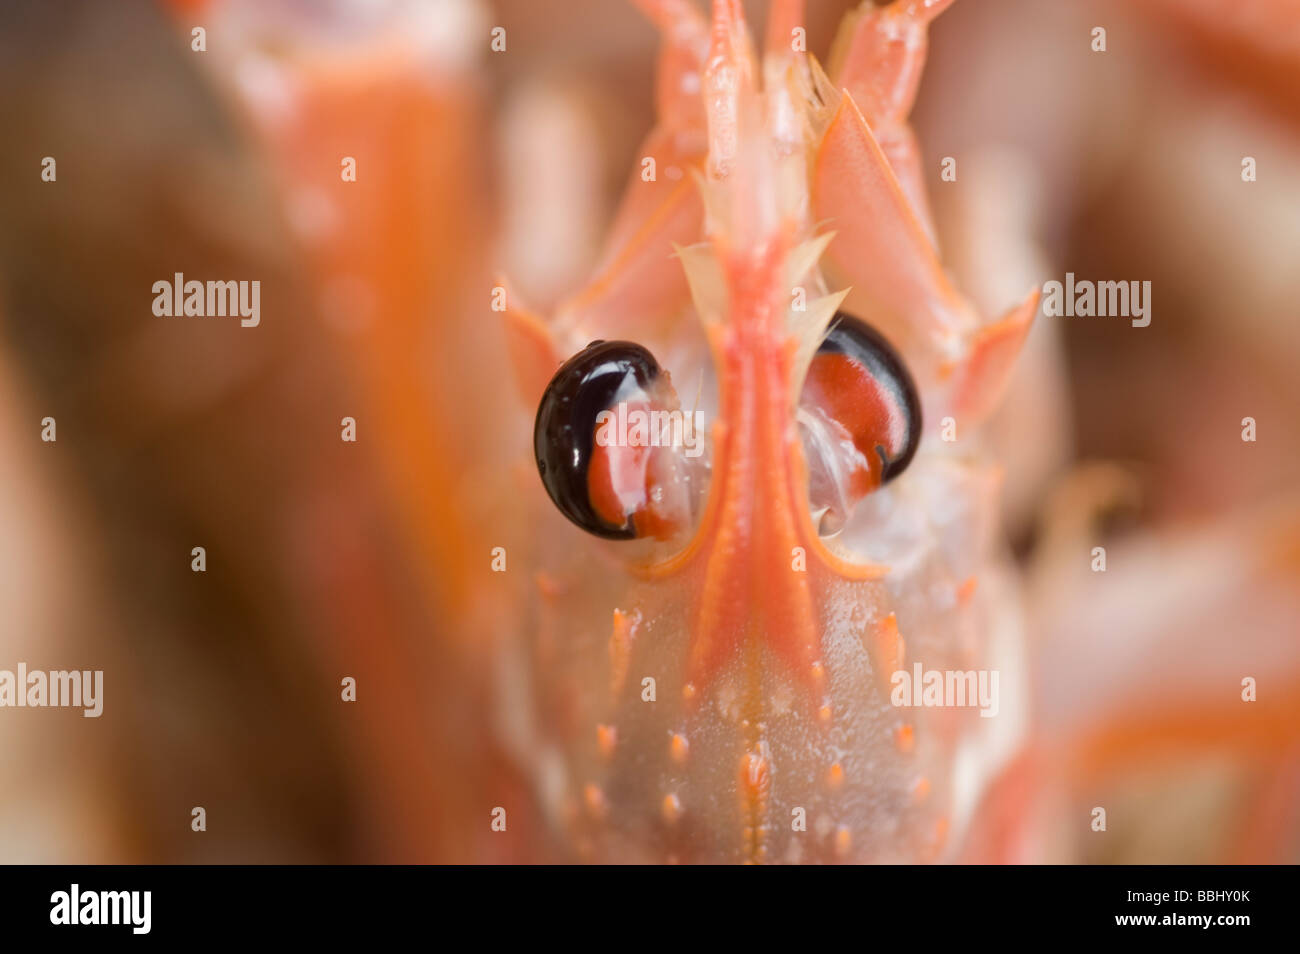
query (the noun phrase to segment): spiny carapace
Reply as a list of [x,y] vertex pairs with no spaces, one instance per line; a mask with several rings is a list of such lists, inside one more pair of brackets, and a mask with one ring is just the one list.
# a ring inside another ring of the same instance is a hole
[[[925,53],[925,28],[949,0],[866,2],[842,26],[828,72],[802,48],[802,3],[775,0],[762,58],[753,53],[739,0],[716,0],[709,22],[686,0],[637,0],[663,33],[657,124],[642,150],[672,174],[650,182],[634,175],[592,281],[545,320],[510,301],[511,352],[526,396],[539,404],[534,449],[556,511],[538,517],[533,624],[512,649],[534,716],[514,740],[562,841],[580,858],[613,860],[744,861],[890,861],[940,858],[958,841],[988,765],[978,755],[990,732],[1015,733],[1014,717],[983,720],[962,706],[915,709],[891,705],[891,678],[906,665],[947,672],[998,668],[1008,576],[996,561],[995,469],[981,458],[975,435],[980,417],[992,406],[1037,307],[1033,293],[1002,319],[985,324],[946,279],[937,257],[914,138],[906,124]],[[688,413],[703,423],[704,452],[689,460],[674,443],[617,448],[595,437],[596,415],[621,403],[635,410]],[[961,441],[940,439],[943,421],[960,422]]]

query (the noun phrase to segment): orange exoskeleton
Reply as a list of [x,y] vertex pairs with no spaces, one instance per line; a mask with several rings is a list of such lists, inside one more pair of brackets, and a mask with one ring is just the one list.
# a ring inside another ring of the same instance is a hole
[[[539,516],[530,624],[509,657],[513,736],[559,838],[577,857],[595,860],[761,862],[934,860],[953,856],[969,827],[971,806],[1017,732],[1018,634],[997,544],[996,468],[979,453],[978,424],[992,407],[1037,308],[1034,293],[999,320],[984,322],[949,283],[939,262],[915,142],[907,122],[924,58],[927,24],[950,0],[899,0],[883,8],[867,2],[843,25],[827,71],[802,48],[802,3],[776,0],[761,59],[753,55],[739,0],[715,0],[710,23],[686,0],[637,0],[664,35],[657,91],[659,122],[643,148],[657,175],[634,174],[593,280],[546,321],[512,303],[507,316],[514,362],[529,400],[541,403],[535,440],[544,483],[575,527],[553,511]],[[593,435],[594,413],[616,405],[701,420],[699,455],[685,454],[681,438],[629,448]],[[899,688],[926,674],[993,695],[927,704]]]

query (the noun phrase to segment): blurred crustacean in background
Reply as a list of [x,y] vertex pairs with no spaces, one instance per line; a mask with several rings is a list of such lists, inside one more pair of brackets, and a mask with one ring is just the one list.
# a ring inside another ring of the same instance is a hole
[[[1300,417],[1295,414],[1294,370],[1300,363],[1300,332],[1294,318],[1300,282],[1300,121],[1294,89],[1300,70],[1300,2],[1275,0],[1230,5],[1176,0],[1091,4],[1010,1],[957,5],[935,36],[917,132],[940,155],[968,156],[958,181],[936,192],[941,238],[958,275],[976,295],[986,281],[1005,282],[1045,257],[1056,274],[1152,281],[1156,318],[1142,330],[1094,319],[1039,319],[998,422],[1010,525],[1029,561],[1035,744],[989,801],[1003,800],[1002,846],[983,845],[989,857],[1133,862],[1294,861],[1300,854],[1300,564]],[[1095,806],[1123,806],[1105,838],[1075,823]],[[1269,422],[1270,440],[1241,441],[1245,417]],[[1254,704],[1241,702],[1243,677],[1271,686]],[[1107,572],[1090,569],[1095,546],[1107,547]],[[1269,173],[1243,182],[1245,157]],[[1108,50],[1092,51],[1093,30],[1107,29]]]
[[[517,399],[509,340],[490,304],[500,268],[513,301],[549,315],[584,304],[564,296],[601,269],[600,248],[626,222],[615,203],[637,176],[656,101],[692,92],[653,87],[654,66],[674,50],[632,4],[598,0],[393,0],[379,3],[225,0],[114,4],[17,0],[0,6],[0,411],[0,664],[105,669],[108,700],[100,720],[72,711],[0,711],[0,861],[490,861],[570,858],[576,847],[546,813],[561,782],[556,764],[519,748],[538,728],[510,641],[536,624],[529,603],[557,581],[527,562],[534,519],[553,520],[529,455],[535,395]],[[941,258],[980,315],[993,315],[1044,278],[1150,279],[1155,290],[1153,323],[1038,316],[986,437],[1002,475],[1002,511],[1024,584],[1024,746],[974,804],[962,860],[1295,861],[1300,855],[1300,422],[1295,412],[1300,288],[1300,0],[958,0],[930,28],[930,51],[912,119],[921,155],[913,196],[928,195]],[[176,273],[263,281],[263,320],[257,329],[153,317],[147,289]],[[809,3],[806,49],[827,51],[852,1]],[[698,346],[643,314],[645,336],[665,366]],[[358,703],[339,703],[341,676],[358,677]],[[190,573],[191,547],[207,546],[207,573]],[[193,805],[209,809],[209,831],[189,831]],[[358,419],[358,443],[339,442],[342,417]],[[58,418],[58,443],[39,441],[43,416]],[[493,807],[509,807],[508,832],[490,830]],[[45,155],[58,157],[58,183],[40,180]],[[1258,702],[1240,702],[1244,677],[1258,679]],[[1256,443],[1239,439],[1245,416],[1259,422]],[[749,22],[765,23],[770,4],[750,2]],[[1095,806],[1107,808],[1108,831],[1089,828]],[[190,29],[202,25],[208,50],[192,52]],[[941,158],[957,159],[956,181],[940,179]],[[489,30],[500,25],[509,48],[493,53]],[[356,183],[339,179],[346,156],[357,159]],[[1107,571],[1091,570],[1095,546],[1107,547]],[[1107,52],[1091,50],[1093,28],[1107,30]],[[507,572],[490,570],[496,546],[509,555]],[[674,375],[686,401],[697,378]]]
[[[103,663],[110,700],[95,730],[107,743],[82,760],[59,760],[96,792],[84,838],[76,830],[76,803],[47,798],[45,818],[29,808],[56,776],[35,771],[4,806],[9,858],[113,861],[252,859],[497,860],[523,857],[519,844],[464,822],[496,788],[510,792],[510,769],[494,756],[485,718],[494,602],[485,561],[470,557],[498,540],[483,502],[510,499],[491,421],[509,393],[482,372],[499,354],[490,323],[471,320],[490,280],[483,249],[490,227],[478,45],[466,38],[484,28],[484,7],[468,3],[238,3],[5,5],[3,39],[8,134],[23,147],[5,151],[4,367],[18,376],[4,437],[25,449],[28,417],[57,416],[59,440],[3,459],[63,475],[61,483],[15,472],[16,504],[33,522],[54,511],[62,520],[23,531],[31,550],[90,565],[91,582],[61,573],[59,586],[20,589],[32,612],[81,607],[88,619],[64,624],[67,666]],[[175,273],[261,280],[263,320],[256,329],[155,319],[140,291]],[[2,625],[6,656],[45,631],[14,610]],[[26,165],[48,152],[59,158],[57,185],[26,176]],[[192,805],[205,806],[215,838],[194,837],[188,823]],[[358,680],[357,705],[339,704],[342,677]],[[193,546],[207,548],[207,572],[190,572]],[[357,420],[357,443],[340,441],[342,418]],[[192,52],[191,28],[205,28],[205,53]],[[24,732],[56,724],[23,712]],[[341,180],[344,157],[356,159],[356,182]],[[37,740],[17,732],[7,738],[35,753]]]
[[[338,355],[376,481],[397,532],[414,611],[425,616],[427,631],[388,621],[379,640],[373,627],[391,611],[372,580],[360,587],[358,604],[342,617],[324,592],[341,581],[333,550],[362,547],[365,525],[338,519],[334,503],[302,517],[303,602],[320,608],[319,627],[338,630],[339,643],[325,660],[340,671],[350,666],[375,695],[358,738],[373,783],[371,813],[394,820],[383,848],[393,858],[447,857],[509,860],[519,849],[460,823],[507,771],[494,759],[487,710],[494,633],[507,623],[506,607],[483,553],[508,542],[511,457],[491,422],[509,418],[511,394],[481,371],[499,362],[500,334],[491,321],[474,321],[490,286],[486,249],[491,217],[486,177],[481,48],[465,42],[489,28],[484,6],[474,1],[309,4],[230,1],[214,5],[211,79],[228,93],[267,161],[280,206],[306,267],[321,328]],[[391,812],[395,803],[403,817],[421,817],[418,839],[402,832]]]

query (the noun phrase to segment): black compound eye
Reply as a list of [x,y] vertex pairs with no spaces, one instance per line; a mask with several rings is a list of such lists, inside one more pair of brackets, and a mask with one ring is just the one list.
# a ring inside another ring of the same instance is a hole
[[810,366],[801,398],[801,405],[818,409],[824,420],[847,434],[857,452],[852,463],[840,461],[835,471],[848,486],[841,487],[844,500],[857,499],[905,471],[919,444],[922,422],[918,388],[896,350],[879,332],[861,320],[844,312],[837,313]]
[[619,512],[617,501],[611,501],[606,474],[609,464],[607,448],[595,446],[598,415],[613,408],[621,400],[639,400],[654,392],[662,372],[652,353],[640,345],[627,341],[595,341],[563,364],[549,384],[541,400],[535,421],[534,438],[535,455],[542,482],[555,505],[570,521],[591,534],[610,539],[631,539],[640,535],[630,513]]

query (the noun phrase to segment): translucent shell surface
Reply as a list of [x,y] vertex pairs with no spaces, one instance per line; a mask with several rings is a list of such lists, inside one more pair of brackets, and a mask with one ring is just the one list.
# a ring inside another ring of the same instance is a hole
[[[958,840],[987,768],[978,756],[991,731],[1015,732],[1014,716],[986,720],[975,706],[925,706],[919,691],[923,675],[998,671],[1008,622],[994,617],[1009,602],[994,550],[996,469],[979,458],[973,395],[987,396],[1008,362],[981,358],[985,326],[942,277],[921,199],[906,115],[924,51],[924,25],[945,3],[863,4],[838,45],[842,88],[790,39],[802,5],[778,1],[760,69],[737,0],[716,0],[710,25],[684,0],[642,0],[667,39],[659,90],[697,89],[699,97],[665,96],[652,142],[674,143],[673,163],[694,170],[687,192],[633,182],[596,277],[549,321],[526,321],[532,357],[520,377],[537,381],[544,356],[572,354],[593,338],[630,338],[650,344],[660,361],[632,360],[627,342],[566,361],[542,399],[535,432],[537,461],[558,510],[541,516],[531,560],[538,569],[531,628],[510,649],[530,717],[512,719],[516,752],[534,780],[561,844],[579,858],[636,861],[909,861],[939,859]],[[679,381],[699,373],[707,439],[678,536],[641,522],[646,455],[612,454],[593,479],[592,416],[621,397],[676,408],[676,395],[654,394],[658,365]],[[865,298],[864,322],[840,312],[848,288],[831,286],[822,255],[842,243],[835,273],[894,285]],[[964,429],[959,447],[922,427],[922,405],[931,424],[958,413]],[[898,97],[853,103],[854,89],[897,90]],[[889,134],[887,151],[872,136],[876,125]],[[880,270],[881,248],[896,271]]]

